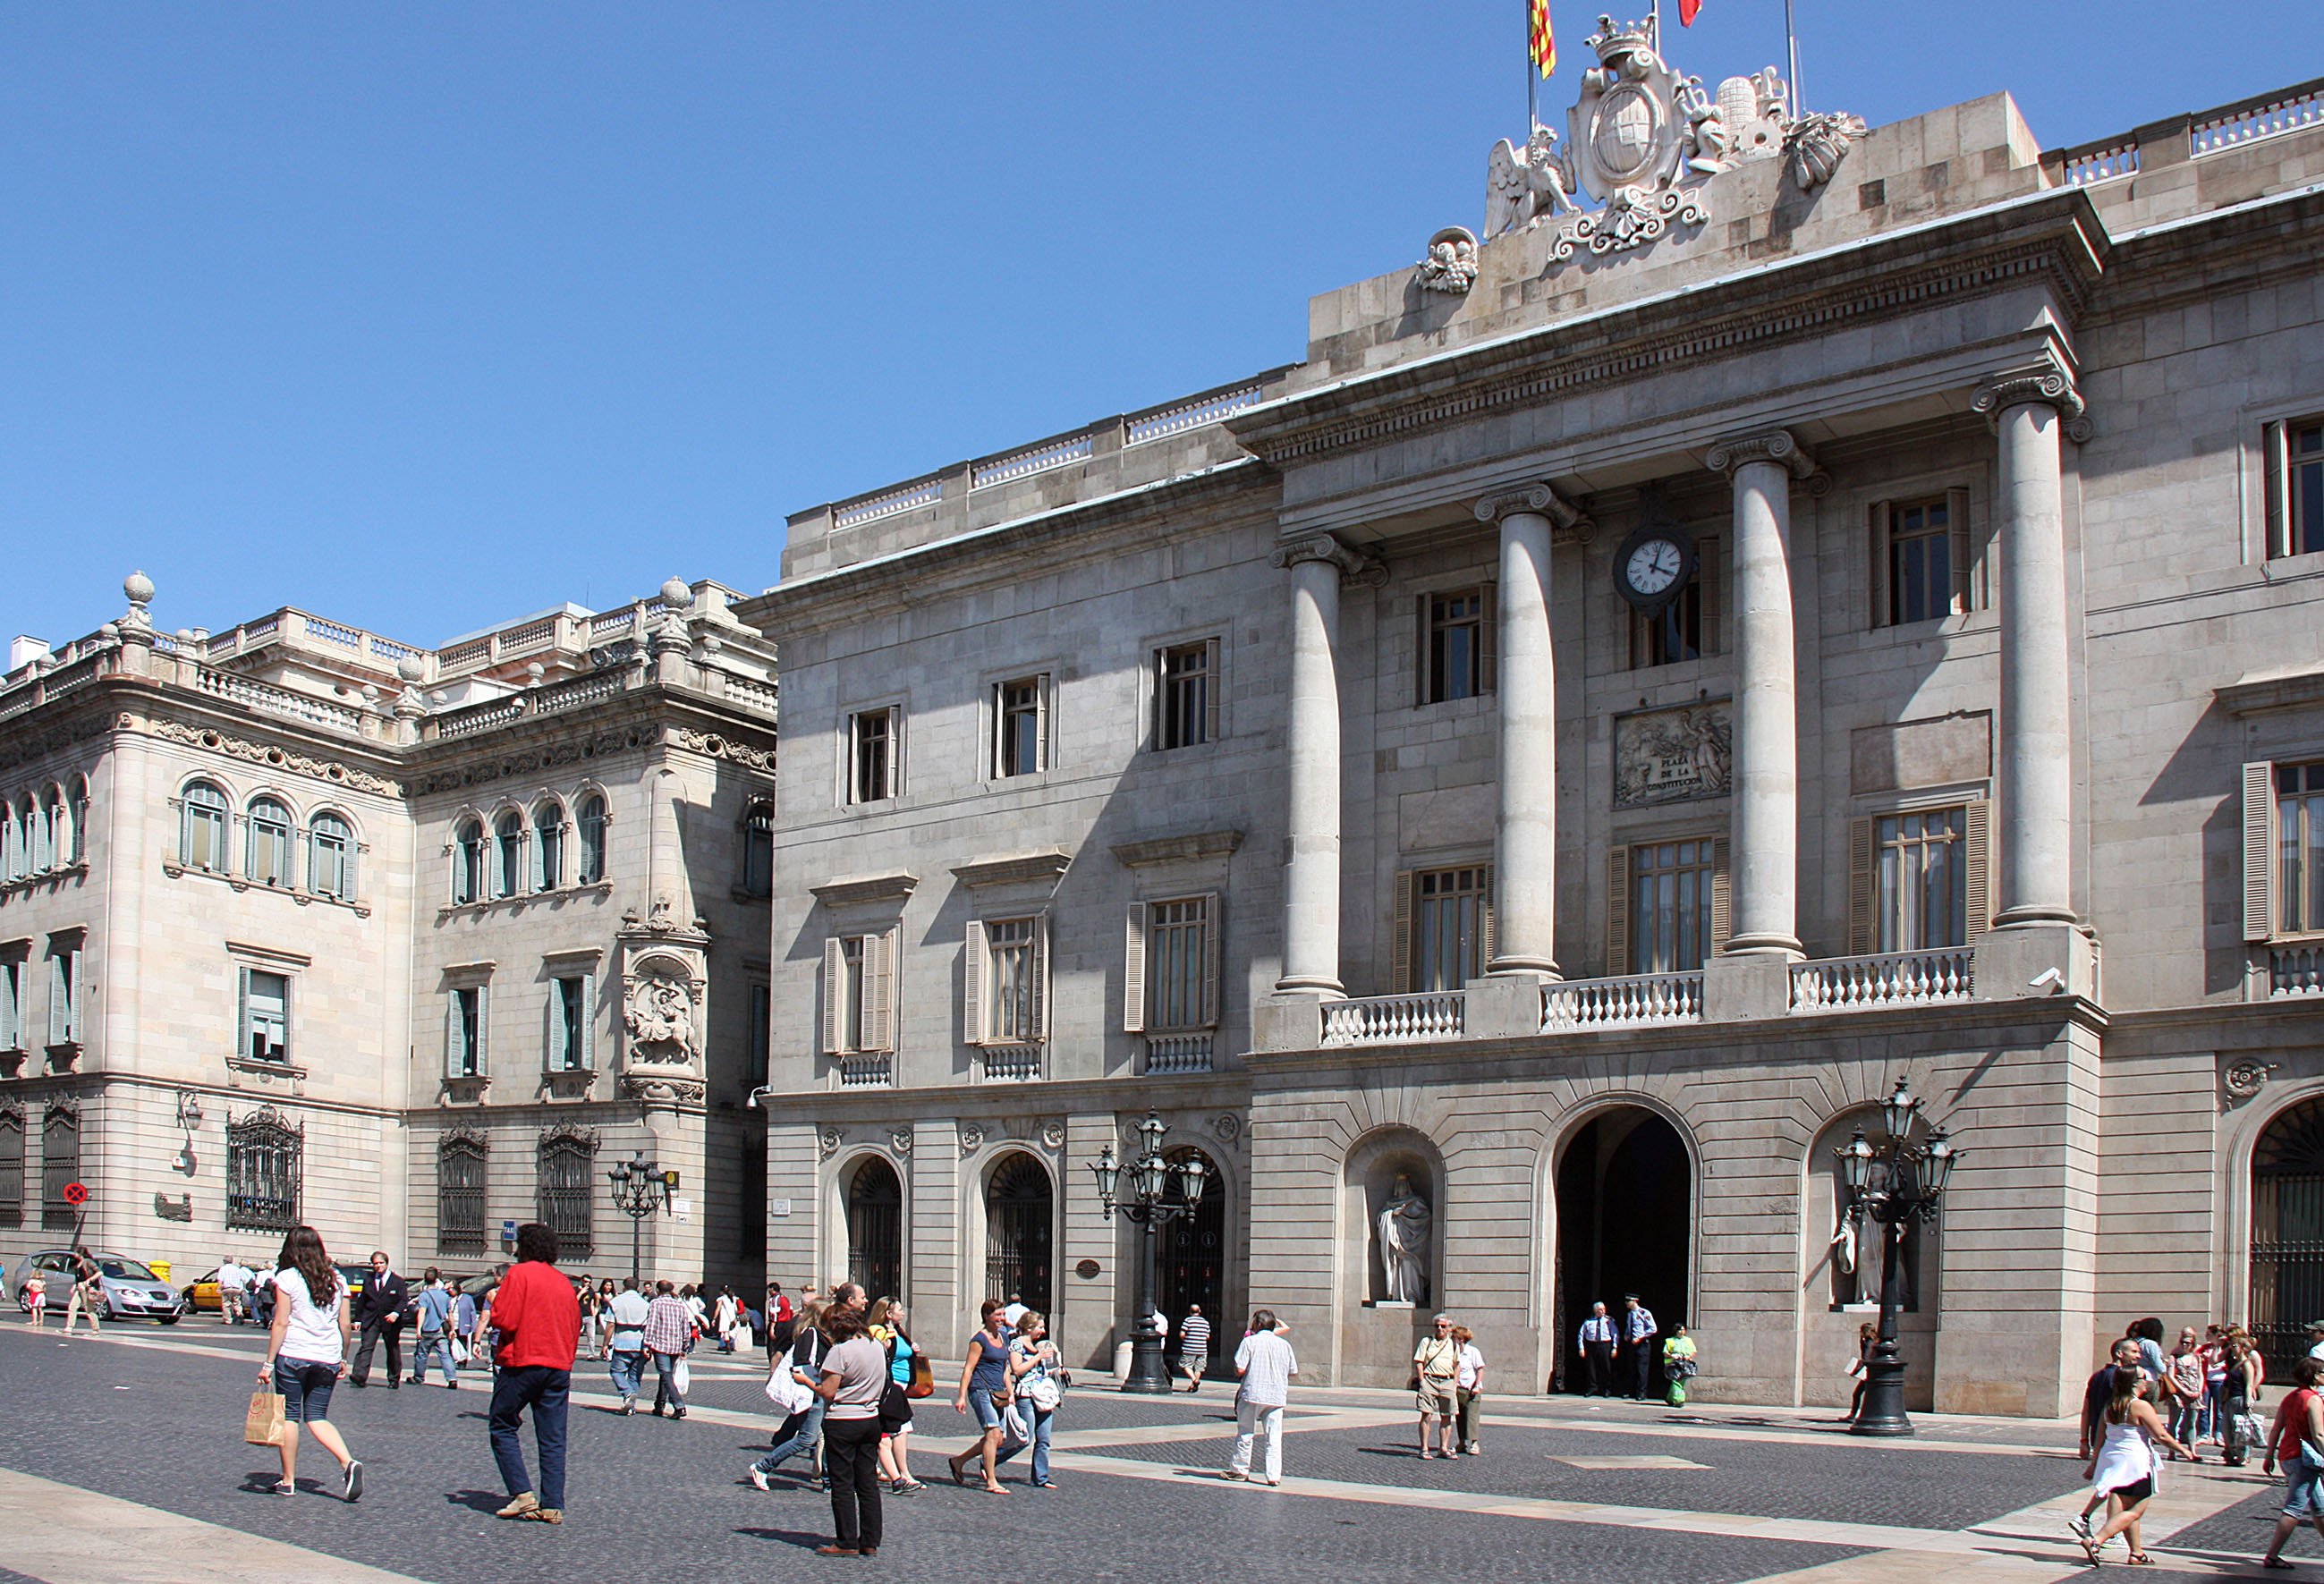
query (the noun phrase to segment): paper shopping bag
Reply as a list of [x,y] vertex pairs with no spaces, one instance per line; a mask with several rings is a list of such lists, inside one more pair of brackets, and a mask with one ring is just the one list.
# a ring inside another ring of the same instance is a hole
[[254,1393],[250,1399],[245,1420],[245,1442],[252,1445],[279,1445],[282,1441],[285,1424],[285,1398],[280,1394],[269,1389]]

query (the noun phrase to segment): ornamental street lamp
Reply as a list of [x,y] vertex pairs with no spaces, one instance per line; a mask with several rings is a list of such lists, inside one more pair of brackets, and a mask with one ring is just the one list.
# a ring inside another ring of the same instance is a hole
[[1923,1105],[1901,1078],[1880,1109],[1886,1137],[1877,1147],[1858,1129],[1848,1144],[1836,1149],[1849,1201],[1846,1214],[1859,1229],[1868,1214],[1882,1229],[1882,1277],[1878,1338],[1867,1365],[1865,1396],[1851,1433],[1872,1436],[1911,1436],[1914,1432],[1904,1408],[1904,1362],[1898,1353],[1896,1332],[1902,1304],[1902,1247],[1913,1221],[1933,1222],[1950,1174],[1962,1152],[1941,1128],[1930,1128],[1923,1144],[1912,1144],[1910,1135]]
[[[1117,1162],[1110,1141],[1091,1164],[1104,1215],[1109,1219],[1117,1211],[1140,1225],[1142,1246],[1135,1316],[1130,1330],[1133,1346],[1132,1362],[1120,1389],[1127,1393],[1167,1394],[1172,1388],[1166,1364],[1167,1332],[1155,1324],[1158,1275],[1158,1227],[1197,1210],[1207,1183],[1207,1166],[1199,1151],[1174,1167],[1162,1156],[1162,1141],[1168,1128],[1152,1110],[1138,1128],[1141,1154],[1133,1161]],[[1179,1191],[1176,1200],[1167,1195],[1174,1176]]]
[[632,1220],[632,1280],[634,1285],[641,1279],[641,1235],[642,1220],[668,1208],[681,1179],[675,1170],[665,1171],[641,1151],[635,1151],[630,1162],[618,1163],[608,1172],[615,1204]]

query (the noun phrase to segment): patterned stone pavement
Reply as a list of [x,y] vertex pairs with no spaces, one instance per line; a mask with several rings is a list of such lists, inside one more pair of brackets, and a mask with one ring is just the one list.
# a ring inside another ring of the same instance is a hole
[[[1056,1492],[1014,1485],[1005,1499],[949,1486],[890,1504],[883,1574],[915,1580],[1065,1574],[1097,1580],[1218,1575],[1261,1565],[1293,1580],[1498,1584],[1562,1578],[1875,1584],[2065,1579],[2087,1572],[2061,1523],[2079,1500],[2080,1471],[2047,1425],[1929,1419],[1912,1443],[1855,1442],[1812,1412],[1702,1410],[1681,1420],[1651,1406],[1528,1400],[1501,1405],[1481,1459],[1425,1462],[1413,1455],[1413,1423],[1400,1393],[1302,1393],[1280,1491],[1219,1480],[1231,1428],[1229,1391],[1141,1400],[1084,1386],[1061,1412]],[[808,1489],[755,1493],[741,1478],[770,1428],[757,1357],[696,1356],[696,1413],[684,1423],[610,1414],[601,1366],[580,1371],[566,1526],[502,1524],[488,1515],[502,1498],[484,1434],[484,1387],[342,1391],[333,1416],[369,1470],[364,1503],[266,1495],[272,1455],[240,1442],[240,1418],[258,1358],[259,1337],[202,1324],[74,1340],[0,1326],[0,1377],[14,1412],[0,1417],[0,1584],[134,1584],[158,1579],[248,1577],[244,1543],[276,1546],[312,1579],[523,1580],[589,1574],[845,1569],[808,1551],[828,1536],[828,1503]],[[2149,1537],[2168,1578],[2240,1577],[2265,1537],[2269,1497],[2255,1476],[2205,1469],[2169,1481]],[[918,1472],[942,1477],[939,1457],[970,1439],[944,1395],[918,1405]],[[2313,1576],[2324,1576],[2324,1549],[2310,1533],[2294,1544]],[[330,1460],[318,1452],[301,1469],[324,1484]]]

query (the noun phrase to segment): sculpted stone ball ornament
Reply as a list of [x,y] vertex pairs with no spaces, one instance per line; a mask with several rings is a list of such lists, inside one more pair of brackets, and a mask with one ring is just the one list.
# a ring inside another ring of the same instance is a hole
[[1386,1301],[1396,1303],[1423,1303],[1426,1302],[1426,1266],[1433,1213],[1429,1205],[1416,1193],[1408,1175],[1397,1175],[1388,1200],[1379,1213],[1377,1224]]
[[1464,296],[1474,283],[1478,272],[1476,238],[1465,227],[1452,226],[1441,230],[1431,238],[1427,254],[1416,266],[1418,281],[1424,290]]

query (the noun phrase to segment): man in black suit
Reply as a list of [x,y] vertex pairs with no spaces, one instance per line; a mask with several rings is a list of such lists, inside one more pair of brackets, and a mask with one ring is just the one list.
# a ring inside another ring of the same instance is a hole
[[402,1380],[401,1331],[411,1311],[406,1279],[392,1272],[388,1254],[375,1250],[371,1257],[372,1274],[349,1318],[361,1329],[360,1344],[348,1376],[349,1384],[360,1388],[366,1385],[375,1345],[384,1340],[388,1388],[396,1389]]

